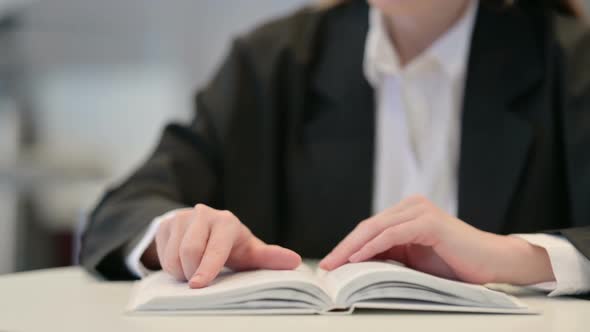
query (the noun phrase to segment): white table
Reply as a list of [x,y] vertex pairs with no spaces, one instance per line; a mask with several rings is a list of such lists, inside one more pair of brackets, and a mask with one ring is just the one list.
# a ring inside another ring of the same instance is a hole
[[542,315],[526,316],[428,313],[379,311],[365,311],[349,316],[152,316],[130,316],[123,313],[131,288],[131,283],[125,282],[112,283],[96,281],[77,267],[0,276],[0,331],[99,331],[103,332],[118,331],[132,332],[137,331],[260,331],[286,332],[335,331],[341,332],[348,331],[364,332],[383,331],[473,332],[496,331],[542,332],[547,331],[590,331],[590,301],[567,298],[549,299],[540,295],[528,295],[520,297],[528,304],[543,311]]

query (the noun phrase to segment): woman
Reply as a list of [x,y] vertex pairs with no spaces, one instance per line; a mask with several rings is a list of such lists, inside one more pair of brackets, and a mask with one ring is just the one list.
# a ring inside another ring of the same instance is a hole
[[197,95],[195,120],[188,126],[168,125],[154,154],[127,182],[107,194],[93,214],[83,240],[82,264],[113,279],[140,277],[149,269],[163,269],[193,287],[206,287],[225,265],[234,269],[264,268],[293,269],[306,257],[324,257],[320,265],[329,271],[343,264],[375,258],[398,260],[420,271],[473,283],[497,282],[525,285],[541,284],[555,295],[590,291],[590,158],[590,30],[573,17],[577,3],[525,1],[509,4],[483,0],[415,1],[373,0],[366,1],[342,1],[319,9],[306,9],[264,26],[237,40],[216,78]]

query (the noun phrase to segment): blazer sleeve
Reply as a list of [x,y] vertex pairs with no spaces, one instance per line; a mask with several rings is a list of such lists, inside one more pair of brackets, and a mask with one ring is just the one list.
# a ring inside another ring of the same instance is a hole
[[[89,272],[98,273],[109,279],[130,279],[134,276],[125,267],[123,249],[128,242],[146,229],[154,218],[174,209],[202,203],[222,208],[221,194],[223,147],[223,136],[242,95],[255,95],[253,91],[245,91],[256,86],[249,69],[242,59],[240,43],[235,41],[229,56],[209,85],[197,94],[195,115],[191,123],[186,125],[171,124],[165,128],[156,149],[144,164],[122,184],[108,191],[91,214],[81,240],[80,262]],[[130,127],[130,135],[134,131]]]
[[123,250],[130,241],[145,230],[154,218],[174,209],[193,206],[199,202],[221,209],[227,208],[223,200],[227,195],[229,184],[225,179],[235,167],[236,155],[244,155],[237,148],[243,140],[271,126],[265,120],[278,109],[275,104],[281,93],[278,89],[285,85],[284,68],[300,68],[302,63],[306,63],[318,25],[323,14],[312,7],[305,7],[292,14],[268,22],[241,36],[235,40],[227,57],[216,74],[207,86],[197,94],[194,119],[187,125],[172,124],[166,127],[157,148],[144,164],[124,183],[107,192],[89,218],[88,226],[81,239],[80,263],[89,271],[97,272],[110,279],[129,279],[134,278],[125,266]]
[[562,83],[563,101],[562,116],[565,169],[569,196],[571,228],[561,230],[557,232],[566,238],[585,256],[590,259],[590,28],[578,22],[561,20],[561,30],[565,40],[562,44],[563,49],[562,56],[562,71],[561,76],[565,78]]

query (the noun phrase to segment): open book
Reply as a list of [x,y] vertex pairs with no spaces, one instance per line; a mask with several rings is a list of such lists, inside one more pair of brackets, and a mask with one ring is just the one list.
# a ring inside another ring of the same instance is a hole
[[144,313],[237,314],[304,314],[349,313],[358,308],[410,310],[474,312],[501,313],[533,313],[525,305],[512,296],[480,286],[444,279],[410,269],[393,261],[383,262],[373,261],[353,264],[348,264],[329,272],[304,265],[293,271],[279,271],[261,270],[242,272],[224,272],[217,277],[210,286],[200,289],[190,289],[186,283],[179,282],[163,272],[155,273],[137,283],[128,307],[128,311]]

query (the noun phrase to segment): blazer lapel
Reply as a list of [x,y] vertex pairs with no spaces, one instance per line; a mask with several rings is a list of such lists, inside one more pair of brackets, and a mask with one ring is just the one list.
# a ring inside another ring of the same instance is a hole
[[[313,110],[317,114],[309,114],[309,117],[329,119],[330,124],[320,131],[328,134],[338,142],[332,151],[335,160],[347,160],[345,164],[334,164],[333,169],[343,168],[347,170],[349,177],[342,180],[350,190],[335,192],[331,200],[347,206],[338,216],[332,215],[344,226],[342,234],[336,233],[340,239],[359,222],[370,216],[373,198],[375,113],[374,92],[364,75],[363,66],[366,38],[369,25],[369,7],[366,1],[354,1],[337,9],[337,19],[328,19],[324,22],[322,33],[324,47],[316,60],[314,74],[309,81],[312,93],[321,104],[321,108]],[[335,188],[340,187],[338,183],[330,183],[330,178],[334,179],[333,172],[322,176],[324,185],[330,185]],[[315,120],[316,125],[321,121]]]
[[538,37],[533,30],[530,18],[514,10],[496,11],[481,4],[474,33],[467,75],[462,124],[461,155],[459,165],[459,217],[480,229],[493,232],[501,232],[517,185],[522,173],[525,169],[527,157],[530,151],[533,133],[530,125],[520,117],[514,106],[518,98],[527,98],[525,94],[539,82],[543,72],[543,63],[539,56],[543,52],[535,42]]
[[[364,77],[363,70],[364,47],[368,26],[368,7],[365,1],[353,1],[322,13],[312,40],[304,46],[312,45],[307,62],[301,61],[303,67],[295,68],[288,76],[291,87],[288,92],[290,101],[287,114],[284,156],[286,191],[284,209],[285,217],[290,221],[281,232],[283,238],[292,240],[303,255],[329,251],[359,222],[370,215],[372,198],[374,115],[373,91]],[[321,242],[304,241],[307,232],[314,232],[314,239],[322,239]],[[338,223],[338,227],[331,227],[331,223]]]

